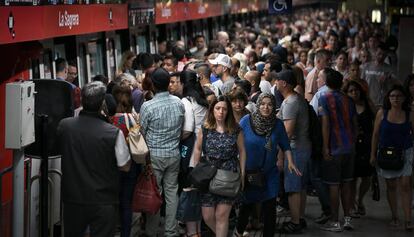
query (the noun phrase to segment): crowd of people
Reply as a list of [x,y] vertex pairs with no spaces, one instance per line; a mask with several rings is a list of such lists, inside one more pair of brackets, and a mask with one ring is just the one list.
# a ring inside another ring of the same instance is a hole
[[[187,236],[201,236],[203,224],[216,236],[248,236],[248,229],[263,228],[263,237],[275,236],[276,215],[288,210],[291,218],[280,226],[281,233],[295,234],[307,231],[306,198],[309,192],[316,192],[321,206],[321,216],[314,220],[322,230],[336,232],[354,229],[353,219],[362,217],[369,213],[365,205],[372,178],[377,176],[386,179],[387,199],[391,211],[390,226],[401,226],[409,232],[413,229],[411,210],[414,203],[412,192],[414,103],[414,74],[396,76],[398,42],[395,37],[386,35],[383,26],[372,24],[365,15],[354,11],[319,10],[302,10],[289,16],[266,17],[249,26],[235,23],[230,30],[218,32],[207,44],[205,36],[199,35],[194,38],[193,47],[187,47],[186,43],[160,40],[157,54],[124,52],[117,77],[110,80],[104,76],[97,76],[81,89],[81,102],[79,116],[61,120],[58,131],[62,155],[62,193],[65,233],[69,236],[111,236],[118,222],[121,236],[130,236],[135,224],[132,210],[133,192],[137,178],[143,167],[131,160],[126,141],[130,126],[138,123],[147,144],[152,168],[158,187],[164,198],[164,237],[179,236],[178,225],[184,224]],[[196,190],[188,179],[193,168],[206,161],[218,169],[240,174],[241,191],[236,196],[222,196],[211,190]],[[197,221],[180,223],[175,219],[180,195],[188,191],[199,192],[202,213]],[[145,214],[142,236],[157,236],[161,211],[154,215]],[[188,162],[183,162],[182,143],[189,144],[192,151]],[[405,219],[400,223],[398,212],[398,196]],[[235,229],[229,229],[229,218],[236,219]],[[56,65],[67,73],[68,64]],[[340,203],[343,209],[343,219],[339,214]],[[119,212],[120,219],[113,218]]]

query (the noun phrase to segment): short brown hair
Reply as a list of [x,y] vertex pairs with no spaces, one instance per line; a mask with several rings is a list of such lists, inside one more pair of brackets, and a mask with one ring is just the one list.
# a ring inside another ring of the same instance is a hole
[[230,101],[231,102],[238,99],[238,100],[242,100],[245,104],[246,106],[248,103],[248,97],[246,93],[243,89],[239,87],[236,87],[232,89],[229,94],[228,97]]
[[214,130],[218,127],[217,126],[216,120],[214,116],[214,108],[217,103],[221,102],[225,102],[227,106],[227,114],[225,120],[225,127],[224,129],[226,133],[232,134],[238,131],[239,127],[234,118],[231,104],[227,96],[222,95],[217,98],[217,99],[213,101],[209,108],[209,109],[206,121],[205,120],[204,127],[207,129]]

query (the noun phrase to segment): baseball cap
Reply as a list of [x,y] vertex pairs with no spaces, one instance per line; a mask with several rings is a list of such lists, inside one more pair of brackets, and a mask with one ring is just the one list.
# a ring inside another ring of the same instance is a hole
[[154,85],[157,89],[161,89],[164,90],[168,89],[168,88],[170,81],[170,74],[163,68],[156,68],[151,75],[151,80]]
[[291,85],[294,87],[297,85],[297,82],[294,74],[292,70],[282,70],[281,72],[277,73],[276,74],[276,80],[282,80]]
[[265,62],[260,62],[262,61],[258,62],[255,64],[256,68],[257,71],[261,74],[263,73],[265,65]]
[[232,67],[231,60],[229,56],[225,54],[219,54],[216,58],[211,60],[210,58],[209,62],[213,65],[220,65],[224,66],[228,68],[230,68]]

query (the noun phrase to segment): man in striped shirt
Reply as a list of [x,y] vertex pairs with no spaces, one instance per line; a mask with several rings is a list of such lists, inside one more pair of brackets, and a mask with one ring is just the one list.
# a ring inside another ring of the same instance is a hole
[[[151,81],[155,90],[155,95],[152,100],[144,102],[141,108],[140,115],[141,130],[147,143],[150,153],[152,167],[157,180],[158,188],[164,192],[166,203],[165,230],[164,236],[169,237],[174,236],[178,236],[176,217],[176,212],[178,201],[177,193],[178,187],[178,177],[180,161],[179,145],[185,110],[183,105],[179,98],[169,94],[168,88],[170,77],[169,73],[163,68],[157,68],[151,75]],[[148,236],[155,236],[159,225],[159,213],[157,214],[148,216],[146,230]]]

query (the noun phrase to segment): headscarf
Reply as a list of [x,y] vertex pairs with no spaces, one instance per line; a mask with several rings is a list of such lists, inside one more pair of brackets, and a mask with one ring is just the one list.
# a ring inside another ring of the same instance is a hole
[[[277,118],[276,113],[276,104],[274,96],[269,93],[261,93],[256,103],[256,109],[251,115],[251,124],[254,131],[259,135],[264,136],[266,137],[266,141],[265,148],[270,151],[272,148],[271,140],[270,137],[273,129],[276,123]],[[259,108],[264,98],[268,98],[270,99],[273,106],[273,109],[270,114],[269,117],[265,117],[260,113],[260,109]]]

